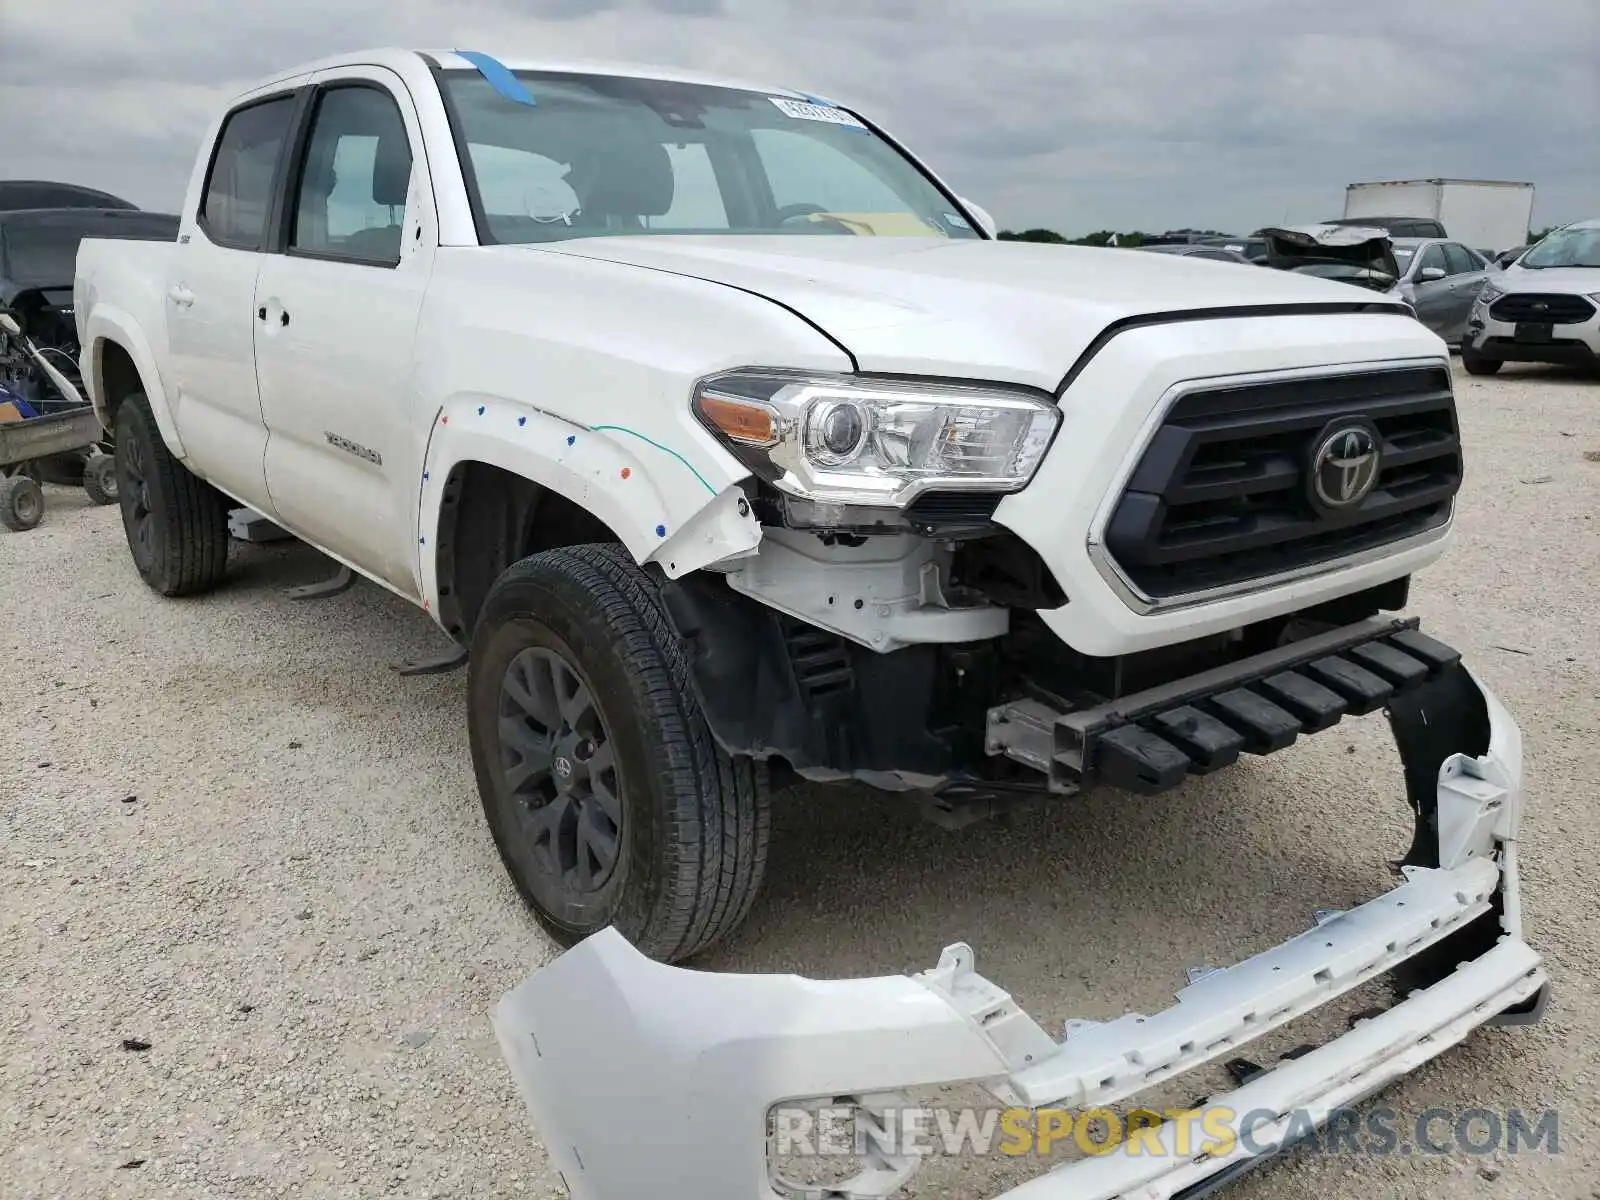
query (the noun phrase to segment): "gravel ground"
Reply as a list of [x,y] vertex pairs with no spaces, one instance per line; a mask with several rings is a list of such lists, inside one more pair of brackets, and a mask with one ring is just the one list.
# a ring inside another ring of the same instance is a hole
[[[500,994],[553,952],[515,897],[489,841],[470,776],[461,675],[398,679],[387,664],[441,646],[426,616],[370,585],[315,603],[286,600],[283,588],[326,575],[326,561],[298,544],[237,548],[231,585],[203,601],[160,601],[136,580],[115,510],[91,508],[79,492],[51,488],[42,527],[0,537],[0,642],[7,664],[7,749],[0,762],[0,1189],[4,1197],[241,1196],[552,1196],[562,1194],[496,1049],[486,1015]],[[1403,847],[1407,829],[1397,764],[1380,717],[1370,717],[1154,802],[1107,793],[955,836],[920,823],[892,802],[853,790],[802,790],[784,799],[767,889],[748,925],[706,967],[853,975],[929,967],[947,941],[970,940],[984,969],[1046,1023],[1168,1004],[1186,965],[1231,962],[1302,929],[1316,907],[1347,905],[1392,884],[1382,864]],[[1427,628],[1458,645],[1522,722],[1528,755],[1524,869],[1529,938],[1546,953],[1557,988],[1548,1019],[1535,1028],[1484,1031],[1383,1098],[1408,1119],[1430,1106],[1559,1109],[1560,1153],[1361,1159],[1297,1154],[1254,1173],[1228,1194],[1243,1198],[1600,1197],[1600,1136],[1581,1099],[1600,1094],[1595,865],[1600,859],[1600,758],[1596,751],[1600,537],[1600,384],[1554,370],[1510,367],[1496,380],[1458,379],[1470,467],[1454,552],[1416,582],[1412,599]],[[1021,1177],[1018,1163],[938,1165],[916,1195],[974,1197]]]

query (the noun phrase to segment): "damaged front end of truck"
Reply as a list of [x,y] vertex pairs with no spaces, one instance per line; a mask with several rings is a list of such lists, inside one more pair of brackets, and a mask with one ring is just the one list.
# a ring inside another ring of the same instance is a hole
[[[1455,652],[1403,621],[1374,620],[1229,665],[1223,676],[1128,696],[1094,713],[1017,713],[1003,737],[1053,777],[1070,772],[1137,787],[1190,768],[1215,730],[1218,696],[1248,696],[1269,685],[1307,729],[1346,712],[1385,710],[1402,760],[1415,831],[1395,888],[1345,912],[1319,911],[1304,933],[1231,967],[1197,974],[1164,1012],[1067,1023],[1061,1037],[1046,1030],[978,971],[971,947],[950,945],[934,967],[917,975],[838,980],[694,971],[650,961],[610,928],[577,945],[504,996],[493,1016],[499,1042],[555,1167],[578,1200],[628,1200],[648,1194],[727,1200],[805,1196],[863,1200],[896,1195],[922,1165],[916,1155],[869,1152],[855,1177],[817,1186],[788,1180],[771,1141],[775,1109],[803,1104],[891,1110],[924,1089],[975,1083],[1005,1106],[1086,1110],[1122,1104],[1207,1064],[1237,1058],[1252,1042],[1379,979],[1392,982],[1393,1005],[1361,1013],[1343,1034],[1265,1069],[1234,1073],[1238,1088],[1200,1102],[1233,1115],[1202,1149],[1172,1121],[1155,1128],[1143,1153],[1104,1153],[1056,1166],[1004,1194],[1007,1200],[1162,1200],[1206,1194],[1342,1110],[1374,1094],[1486,1025],[1528,1023],[1541,1017],[1550,989],[1540,956],[1523,939],[1518,869],[1522,751],[1518,725]],[[1342,697],[1338,712],[1316,716],[1317,700]],[[1191,756],[1185,766],[1171,760],[1174,746]]]

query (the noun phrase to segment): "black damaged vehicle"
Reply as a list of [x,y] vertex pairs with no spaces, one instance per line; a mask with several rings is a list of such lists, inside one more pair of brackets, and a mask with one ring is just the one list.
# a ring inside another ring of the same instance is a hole
[[[0,180],[0,311],[11,314],[21,333],[13,336],[0,328],[0,400],[25,418],[62,412],[84,405],[72,285],[78,248],[83,237],[176,241],[179,219],[174,215],[141,211],[112,195],[70,185]],[[56,454],[29,462],[25,471],[40,482],[77,486],[83,483],[88,452]],[[57,207],[6,207],[41,200],[51,200]],[[109,438],[101,448],[110,451]]]

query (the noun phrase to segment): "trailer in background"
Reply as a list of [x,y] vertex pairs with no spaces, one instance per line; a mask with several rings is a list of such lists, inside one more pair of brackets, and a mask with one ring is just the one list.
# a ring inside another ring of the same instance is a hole
[[1531,225],[1535,195],[1535,184],[1522,182],[1450,179],[1426,179],[1401,181],[1354,183],[1347,186],[1344,219],[1394,217],[1432,219],[1444,227],[1447,236],[1491,256],[1506,248],[1526,243]]

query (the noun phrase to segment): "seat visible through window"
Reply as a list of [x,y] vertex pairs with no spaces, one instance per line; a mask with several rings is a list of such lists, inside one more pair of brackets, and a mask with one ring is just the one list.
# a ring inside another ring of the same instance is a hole
[[292,249],[376,265],[395,265],[399,260],[412,165],[410,146],[401,114],[391,95],[375,86],[349,85],[329,89],[319,100],[306,153],[297,201]]

